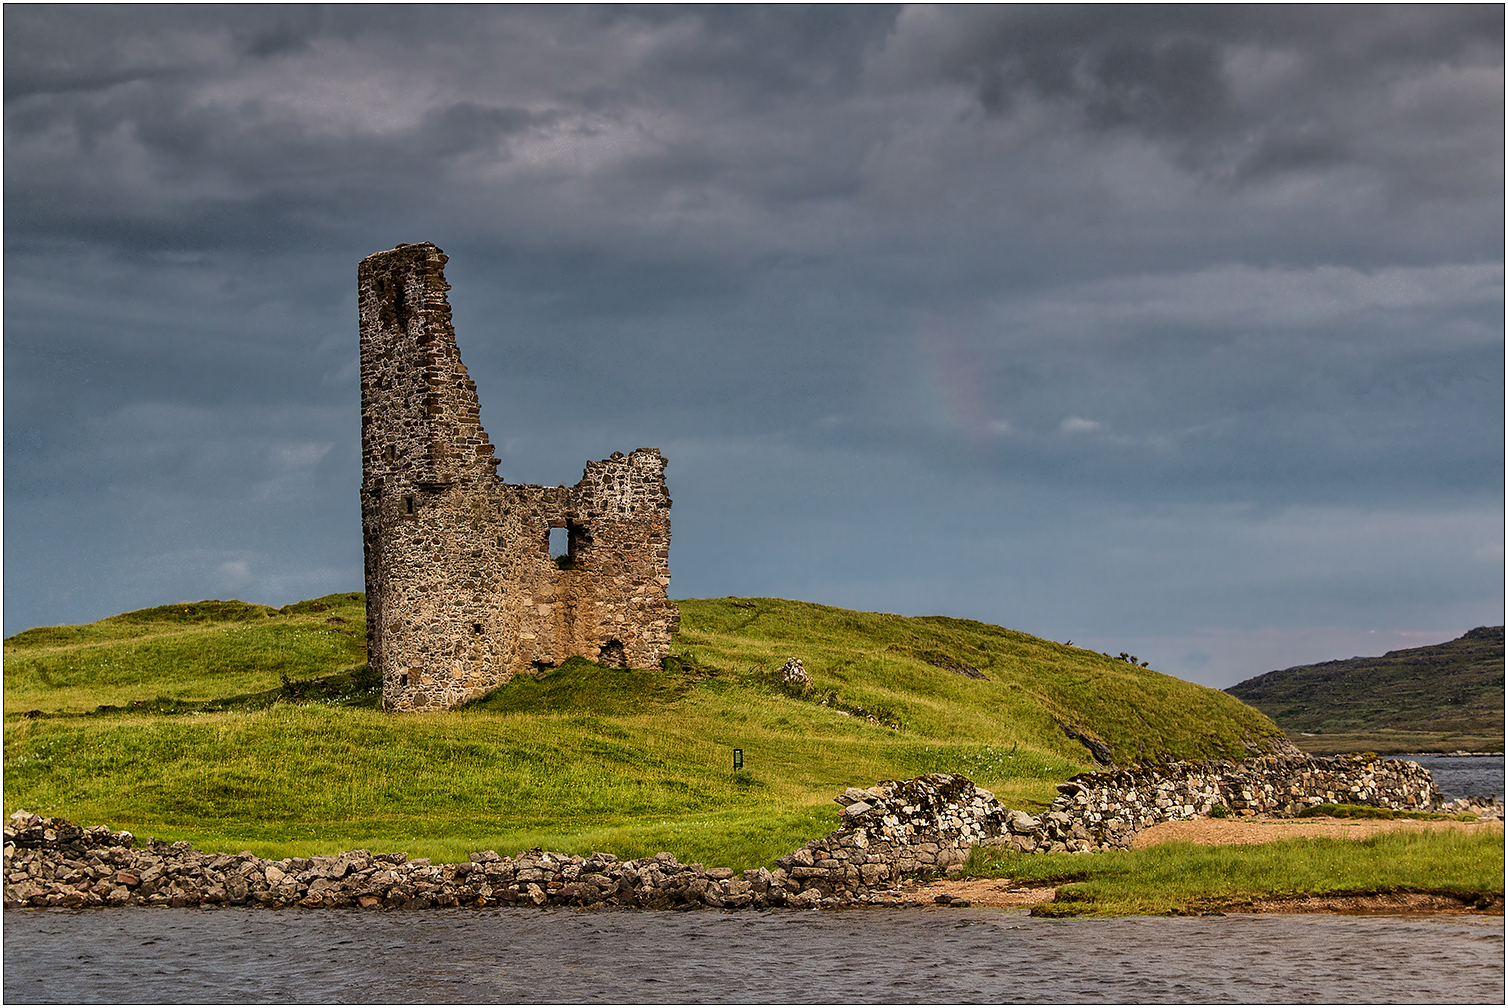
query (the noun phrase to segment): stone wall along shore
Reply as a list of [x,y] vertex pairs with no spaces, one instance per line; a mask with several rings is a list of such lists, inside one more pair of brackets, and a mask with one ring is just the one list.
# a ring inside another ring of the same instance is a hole
[[1049,808],[1035,815],[1004,807],[993,794],[956,775],[930,775],[902,782],[884,782],[867,789],[851,788],[836,800],[845,807],[839,829],[776,861],[790,876],[830,898],[854,897],[908,876],[942,874],[962,864],[976,844],[1008,846],[1023,852],[1076,852],[1129,847],[1134,833],[1160,822],[1203,817],[1223,811],[1234,816],[1292,817],[1311,806],[1325,803],[1363,805],[1409,810],[1433,810],[1441,801],[1428,770],[1418,764],[1363,755],[1331,757],[1269,757],[1242,762],[1195,761],[1079,775],[1059,786],[1059,795]]
[[186,842],[136,844],[132,834],[16,812],[4,830],[4,906],[217,906],[413,908],[508,905],[668,908],[827,907],[858,905],[907,905],[902,879],[956,870],[976,845],[1007,845],[1022,851],[1081,851],[1127,846],[1136,831],[1161,822],[1207,816],[1223,808],[1235,816],[1291,816],[1314,804],[1333,803],[1425,810],[1441,805],[1428,771],[1414,763],[1363,756],[1272,757],[1244,762],[1193,762],[1081,775],[1059,786],[1059,798],[1037,816],[1005,807],[988,791],[959,776],[942,774],[848,790],[835,800],[844,806],[839,829],[780,858],[775,872],[682,865],[670,852],[626,862],[603,852],[580,856],[533,850],[505,858],[491,851],[474,853],[466,863],[437,865],[399,853],[344,852],[338,855],[268,860],[244,851],[235,855],[199,852]]
[[1273,756],[1239,762],[1220,760],[1184,762],[1079,775],[1059,787],[1060,795],[1045,816],[1054,827],[1050,838],[1072,850],[1127,846],[1134,832],[1162,822],[1207,816],[1222,808],[1232,816],[1292,817],[1318,804],[1343,804],[1431,812],[1443,802],[1428,770],[1414,762],[1383,759],[1367,753],[1329,757]]
[[249,853],[223,854],[200,852],[186,842],[149,841],[138,847],[131,834],[102,827],[82,828],[60,818],[43,818],[25,811],[14,813],[5,830],[4,907],[211,907],[224,906],[415,909],[509,905],[660,909],[771,907],[816,908],[857,904],[907,905],[902,893],[873,892],[859,897],[836,897],[790,878],[786,872],[760,868],[746,871],[681,864],[670,852],[628,861],[601,852],[582,857],[535,849],[505,858],[491,851],[474,853],[465,864],[436,864],[399,853],[344,852],[338,855],[268,860]]

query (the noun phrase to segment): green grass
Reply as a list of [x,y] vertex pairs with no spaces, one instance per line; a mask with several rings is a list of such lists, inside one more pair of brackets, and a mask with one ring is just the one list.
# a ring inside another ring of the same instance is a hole
[[[456,861],[481,848],[508,853],[536,845],[572,852],[602,850],[628,857],[670,850],[685,860],[740,868],[763,864],[834,827],[839,809],[830,799],[847,787],[935,772],[961,772],[1017,808],[1040,809],[1053,799],[1057,782],[1092,766],[1085,746],[1064,734],[1060,721],[1103,741],[1120,760],[1245,755],[1247,742],[1281,734],[1266,718],[1221,693],[1089,652],[972,621],[870,614],[768,598],[682,601],[682,630],[665,671],[618,670],[575,659],[537,679],[525,675],[457,712],[420,715],[383,715],[365,669],[363,596],[348,592],[275,610],[238,603],[193,603],[131,613],[83,626],[30,630],[6,640],[5,805],[197,844],[278,857],[365,847]],[[776,681],[775,670],[792,655],[802,658],[814,686],[798,692]],[[987,678],[970,678],[945,665],[972,665]],[[732,771],[732,749],[744,750],[744,772]]]
[[1036,911],[1054,916],[1097,916],[1176,913],[1218,909],[1254,900],[1311,895],[1345,895],[1408,892],[1442,893],[1471,898],[1503,893],[1504,843],[1502,828],[1489,831],[1383,832],[1364,839],[1297,838],[1259,845],[1209,846],[1173,842],[1133,851],[1109,851],[1085,855],[1053,854],[1025,855],[977,847],[964,869],[966,874],[1058,885],[1056,901]]
[[360,593],[345,593],[299,603],[279,610],[232,601],[188,603],[130,612],[86,625],[30,629],[5,640],[4,694],[7,714],[32,710],[82,712],[104,705],[120,706],[160,697],[202,701],[278,688],[284,676],[297,678],[346,671],[365,663],[365,604]]
[[[1444,814],[1342,804],[1322,803],[1307,808],[1298,814],[1302,817],[1328,816],[1333,818],[1394,820],[1399,819],[1430,820],[1442,820],[1450,817]],[[1462,821],[1475,821],[1477,816],[1464,814],[1456,817]]]
[[[793,655],[801,658],[815,685],[811,696],[839,708],[898,720],[906,729],[935,737],[1017,742],[1087,762],[1088,750],[1065,737],[1058,721],[1078,725],[1108,746],[1118,764],[1147,759],[1243,757],[1251,754],[1244,743],[1282,735],[1268,719],[1225,694],[1096,653],[979,622],[943,617],[909,617],[852,611],[777,599],[719,599],[682,602],[683,622],[676,653],[733,673],[742,685],[754,685]],[[981,670],[988,678],[979,681],[929,663],[918,655],[940,655]]]

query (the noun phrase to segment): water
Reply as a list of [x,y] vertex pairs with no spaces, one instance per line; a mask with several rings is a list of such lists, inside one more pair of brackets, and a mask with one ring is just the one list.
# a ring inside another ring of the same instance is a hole
[[1469,796],[1491,796],[1501,800],[1504,795],[1505,765],[1503,756],[1448,757],[1435,754],[1421,754],[1389,757],[1417,762],[1429,770],[1444,799],[1449,800]]
[[914,909],[837,912],[596,912],[508,908],[414,912],[215,910],[8,911],[4,914],[4,1000],[8,1003],[322,1002],[327,1003],[590,1002],[1009,1003],[1503,1003],[1504,923],[1500,917],[1248,916],[1087,920],[1036,919],[1001,910]]
[[[7,1003],[344,1002],[806,1002],[1409,1003],[1501,1003],[1504,998],[1504,927],[1502,918],[1283,916],[1042,920],[994,910],[871,910],[836,913],[586,912],[508,908],[391,913],[285,910],[121,910],[5,912],[3,998]],[[1504,758],[1419,755],[1446,798],[1504,794]]]

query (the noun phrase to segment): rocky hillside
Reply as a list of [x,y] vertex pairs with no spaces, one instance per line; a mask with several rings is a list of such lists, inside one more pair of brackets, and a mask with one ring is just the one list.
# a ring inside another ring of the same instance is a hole
[[1273,671],[1232,686],[1226,691],[1268,715],[1306,748],[1305,739],[1323,737],[1363,741],[1371,736],[1384,743],[1392,734],[1405,749],[1431,750],[1491,746],[1502,749],[1504,717],[1504,627],[1476,627],[1458,639],[1439,644],[1389,652],[1379,657],[1359,657]]

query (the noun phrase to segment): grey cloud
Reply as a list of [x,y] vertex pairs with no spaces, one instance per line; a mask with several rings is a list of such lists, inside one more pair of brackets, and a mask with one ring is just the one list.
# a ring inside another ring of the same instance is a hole
[[[647,444],[671,455],[677,594],[777,594],[892,611],[951,612],[1057,636],[1161,634],[1171,662],[1200,649],[1214,671],[1231,665],[1198,628],[1313,625],[1430,627],[1501,602],[1500,589],[1463,552],[1502,497],[1501,46],[1499,9],[1350,8],[393,7],[19,7],[6,9],[6,272],[7,630],[228,590],[268,602],[360,586],[353,271],[360,257],[399,242],[433,240],[447,251],[458,337],[510,480],[574,481],[584,460]],[[1252,531],[1286,522],[1338,536],[1325,571]],[[1440,548],[1386,552],[1390,535],[1425,537]]]
[[486,107],[467,100],[427,111],[416,140],[428,154],[442,158],[495,147],[506,137],[536,125],[547,125],[559,118],[551,114],[535,114],[525,109],[513,107]]
[[[1445,164],[1442,152],[1398,146],[1427,148],[1428,123],[1409,123],[1413,137],[1397,137],[1401,110],[1420,80],[1446,67],[1459,73],[1476,67],[1487,72],[1455,84],[1457,114],[1469,109],[1477,128],[1502,135],[1501,70],[1504,14],[1497,5],[1351,7],[1210,5],[943,8],[903,18],[892,46],[890,73],[919,73],[968,83],[985,113],[1010,115],[1027,95],[1075,109],[1086,127],[1103,131],[1130,131],[1166,148],[1178,163],[1213,180],[1250,181],[1295,171],[1360,162],[1385,172],[1395,184],[1438,187],[1442,181],[1416,163]],[[1482,169],[1454,182],[1470,191],[1491,185],[1502,160],[1483,149],[1474,156],[1487,159]],[[1378,130],[1389,130],[1387,143],[1378,143]]]
[[281,19],[275,23],[246,33],[237,48],[247,56],[262,58],[281,56],[286,54],[303,52],[311,48],[310,31],[311,27],[308,23],[296,24],[289,20]]
[[[877,190],[892,183],[880,171],[915,109],[865,90],[860,57],[879,48],[890,13],[881,9],[815,33],[795,17],[675,8],[666,13],[568,11],[552,22],[535,9],[488,17],[447,10],[423,23],[374,15],[361,31],[326,26],[268,66],[257,60],[225,70],[209,102],[200,83],[229,44],[207,25],[170,81],[91,94],[39,94],[9,102],[9,218],[12,241],[40,232],[119,247],[186,248],[233,240],[251,248],[416,228],[527,246],[530,258],[558,256],[567,272],[583,259],[649,250],[665,264],[661,280],[680,269],[748,271],[747,254],[809,256],[818,232],[834,254],[874,258],[873,240],[924,246],[942,229],[979,232],[979,263],[1000,262],[976,281],[983,286],[1064,268],[1095,269],[1118,245],[1095,240],[1097,200],[1117,215],[1126,196],[1105,188],[1088,161],[1081,179],[1052,152],[1040,168],[1012,146],[981,151],[978,124],[947,124],[922,173],[905,184],[930,200],[947,192],[970,208],[967,218],[910,220],[902,207],[890,234],[874,232]],[[1128,20],[1129,15],[954,13],[972,49],[936,57],[955,75],[1004,63],[987,42],[1016,39],[1020,57],[1069,67],[1089,58],[1098,69],[1082,87],[1072,77],[1032,68],[1032,87],[1049,94],[1065,89],[1103,124],[1120,122],[1202,151],[1224,131],[1267,138],[1238,156],[1244,171],[1322,162],[1335,133],[1306,126],[1304,106],[1248,108],[1226,117],[1220,86],[1177,86],[1212,68],[1213,14]],[[1427,145],[1451,157],[1395,165],[1395,176],[1467,185],[1498,163],[1491,144],[1469,143],[1491,101]],[[373,93],[433,95],[378,126],[358,116],[336,133],[321,124],[353,98],[330,83],[352,73],[385,75]],[[1062,210],[1034,222],[1032,207],[988,199],[999,187],[1082,189]],[[1376,218],[1398,206],[1315,198],[1292,210],[1293,220],[1313,221],[1315,213]],[[1254,206],[1232,232],[1251,256],[1265,253]],[[637,60],[591,58],[627,35],[645,52]],[[436,49],[446,30],[475,33],[481,48]],[[1022,255],[1015,250],[1046,241],[1074,247],[1074,255]],[[1291,250],[1294,231],[1282,208],[1263,208]],[[1388,243],[1429,241],[1429,229],[1386,229]],[[308,108],[289,103],[287,81],[307,81]],[[533,54],[555,38],[560,68]],[[561,78],[520,78],[515,62]],[[1306,230],[1322,242],[1341,231],[1313,223]],[[1327,97],[1338,116],[1355,93]],[[1482,214],[1463,209],[1462,222],[1480,231]],[[971,275],[948,261],[948,285]],[[1326,92],[1319,81],[1299,80],[1299,92]],[[741,241],[706,252],[734,228]],[[1214,251],[1202,244],[1184,252],[1194,262]],[[585,245],[560,227],[578,221]],[[975,177],[981,152],[997,164]],[[579,156],[606,160],[583,172]],[[582,155],[548,152],[574,143]],[[1190,103],[1215,103],[1195,116]],[[1385,257],[1398,249],[1370,242]]]
[[1175,136],[1187,133],[1207,133],[1232,116],[1232,96],[1221,71],[1218,49],[1207,42],[1175,37],[1162,46],[1110,48],[1091,62],[1089,72],[1091,81],[1085,104],[1086,119],[1094,126],[1104,129],[1133,125],[1155,136]]

